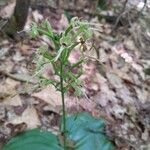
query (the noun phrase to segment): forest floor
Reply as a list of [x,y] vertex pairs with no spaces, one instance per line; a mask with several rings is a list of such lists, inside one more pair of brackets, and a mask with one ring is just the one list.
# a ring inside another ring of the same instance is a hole
[[[82,88],[83,94],[77,98],[71,90],[65,100],[68,114],[85,111],[91,113],[93,116],[103,118],[106,122],[106,131],[111,140],[115,143],[118,150],[146,150],[150,149],[150,77],[144,70],[150,67],[150,32],[145,31],[136,21],[132,22],[132,26],[122,25],[117,25],[115,29],[113,24],[104,19],[100,20],[98,16],[91,16],[86,10],[84,13],[79,11],[73,10],[72,14],[87,19],[92,24],[94,24],[93,37],[92,41],[95,44],[96,50],[88,50],[84,53],[89,61],[83,65],[84,74],[80,77],[84,84]],[[37,48],[43,44],[49,45],[49,51],[51,51],[51,42],[47,37],[43,36],[33,39],[26,36],[18,41],[15,41],[9,38],[1,37],[0,42],[0,145],[1,145],[13,136],[25,130],[40,127],[40,128],[52,131],[58,130],[59,122],[61,114],[61,95],[52,86],[44,87],[38,91],[34,89],[37,79],[32,77],[35,66],[33,59]],[[36,9],[35,10],[31,10],[26,25],[25,30],[28,29],[32,21],[39,23],[46,19],[48,19],[56,31],[60,32],[68,25],[68,21],[63,11],[55,11],[47,8],[41,11]],[[69,58],[70,62],[73,63],[77,61],[81,54],[78,46],[71,54]],[[53,71],[51,66],[45,66],[43,69],[44,76],[49,77],[54,77]],[[4,8],[7,10],[12,6],[8,5]]]

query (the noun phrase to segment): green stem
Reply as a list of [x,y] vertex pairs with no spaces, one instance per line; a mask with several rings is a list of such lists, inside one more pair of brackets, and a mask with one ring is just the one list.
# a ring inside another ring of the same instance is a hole
[[63,80],[64,82],[63,77],[63,70],[64,70],[63,66],[63,62],[61,60],[60,69],[60,84],[61,92],[62,104],[63,108],[62,106],[63,110],[63,129],[64,143],[64,150],[68,150],[66,148],[66,119],[65,104],[64,91],[64,89]]

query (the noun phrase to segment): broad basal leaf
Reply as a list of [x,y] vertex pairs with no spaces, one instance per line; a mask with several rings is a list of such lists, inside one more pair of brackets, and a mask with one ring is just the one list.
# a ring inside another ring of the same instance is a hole
[[[67,138],[71,140],[75,141],[75,143],[74,150],[114,150],[114,146],[113,145],[108,138],[104,132],[105,125],[103,120],[97,119],[91,116],[87,113],[78,113],[80,114],[73,115],[67,118],[66,123],[67,129]],[[63,128],[63,125],[62,126]]]
[[64,149],[60,147],[57,140],[57,137],[53,134],[49,132],[42,131],[37,129],[33,129],[35,130],[30,130],[24,133],[22,133],[19,135],[11,139],[2,149],[3,150],[62,150]]

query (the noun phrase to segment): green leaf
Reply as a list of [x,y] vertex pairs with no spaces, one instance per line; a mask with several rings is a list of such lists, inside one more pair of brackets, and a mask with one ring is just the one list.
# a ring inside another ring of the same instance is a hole
[[49,132],[38,130],[40,129],[33,129],[35,130],[30,130],[26,132],[22,133],[15,137],[10,140],[2,149],[3,150],[63,150],[63,148],[59,146],[59,144],[56,136],[53,134]]
[[46,86],[52,84],[56,89],[55,85],[58,83],[54,80],[48,79],[43,76],[41,76],[39,77],[40,81],[40,85],[42,86]]
[[[66,124],[66,135],[68,139],[75,141],[76,144],[75,145],[74,150],[114,150],[114,146],[113,145],[108,138],[105,133],[105,124],[103,120],[99,119],[97,119],[93,117],[87,113],[79,113],[75,115],[71,115],[70,117],[67,117]],[[63,129],[63,123],[61,126],[61,129]]]
[[73,43],[73,44],[67,47],[61,46],[58,52],[57,53],[56,57],[54,58],[54,62],[55,62],[61,57],[63,63],[65,63],[67,60],[72,49],[78,45],[78,43]]
[[53,38],[51,34],[45,30],[38,27],[37,30],[39,33],[47,36],[51,39],[53,40]]
[[48,31],[52,38],[53,36],[54,38],[53,30],[48,20],[46,20],[45,23],[46,27]]
[[71,24],[65,31],[65,36],[67,36],[67,35],[73,28],[73,26]]
[[73,34],[68,33],[68,35],[66,37],[65,34],[62,34],[62,36],[60,40],[61,45],[62,44],[66,44],[64,45],[69,46],[74,42],[72,35]]
[[92,37],[92,32],[88,23],[86,22],[80,22],[79,29],[78,30],[80,34],[81,32],[84,39],[85,40],[86,40]]
[[83,63],[84,60],[82,59],[80,60],[76,63],[71,66],[71,69],[78,67],[79,67],[79,65]]
[[48,51],[48,47],[45,45],[44,45],[39,48],[38,49],[38,54],[43,56],[45,58],[51,61],[53,61],[51,60],[55,57],[49,52]]
[[66,53],[63,55],[64,59],[63,57],[63,62],[67,60],[70,54],[70,53],[79,43],[76,42],[74,43],[68,47],[67,46]]
[[56,57],[54,58],[54,62],[56,62],[59,58],[61,55],[63,51],[67,50],[67,48],[66,48],[62,46],[61,46],[58,52]]
[[38,36],[39,34],[37,30],[38,27],[36,23],[33,22],[31,27],[31,31],[30,34],[32,38],[34,38]]

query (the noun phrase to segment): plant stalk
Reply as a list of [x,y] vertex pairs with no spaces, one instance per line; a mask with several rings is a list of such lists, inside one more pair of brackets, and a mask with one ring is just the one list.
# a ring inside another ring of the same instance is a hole
[[64,144],[64,150],[68,150],[66,148],[66,118],[65,105],[64,90],[63,80],[64,82],[63,77],[64,71],[63,73],[64,67],[62,66],[64,66],[62,61],[59,63],[61,63],[60,66],[60,86],[61,92],[62,104],[63,108],[62,106],[63,112],[63,133],[64,139],[63,137],[64,141],[63,140]]

